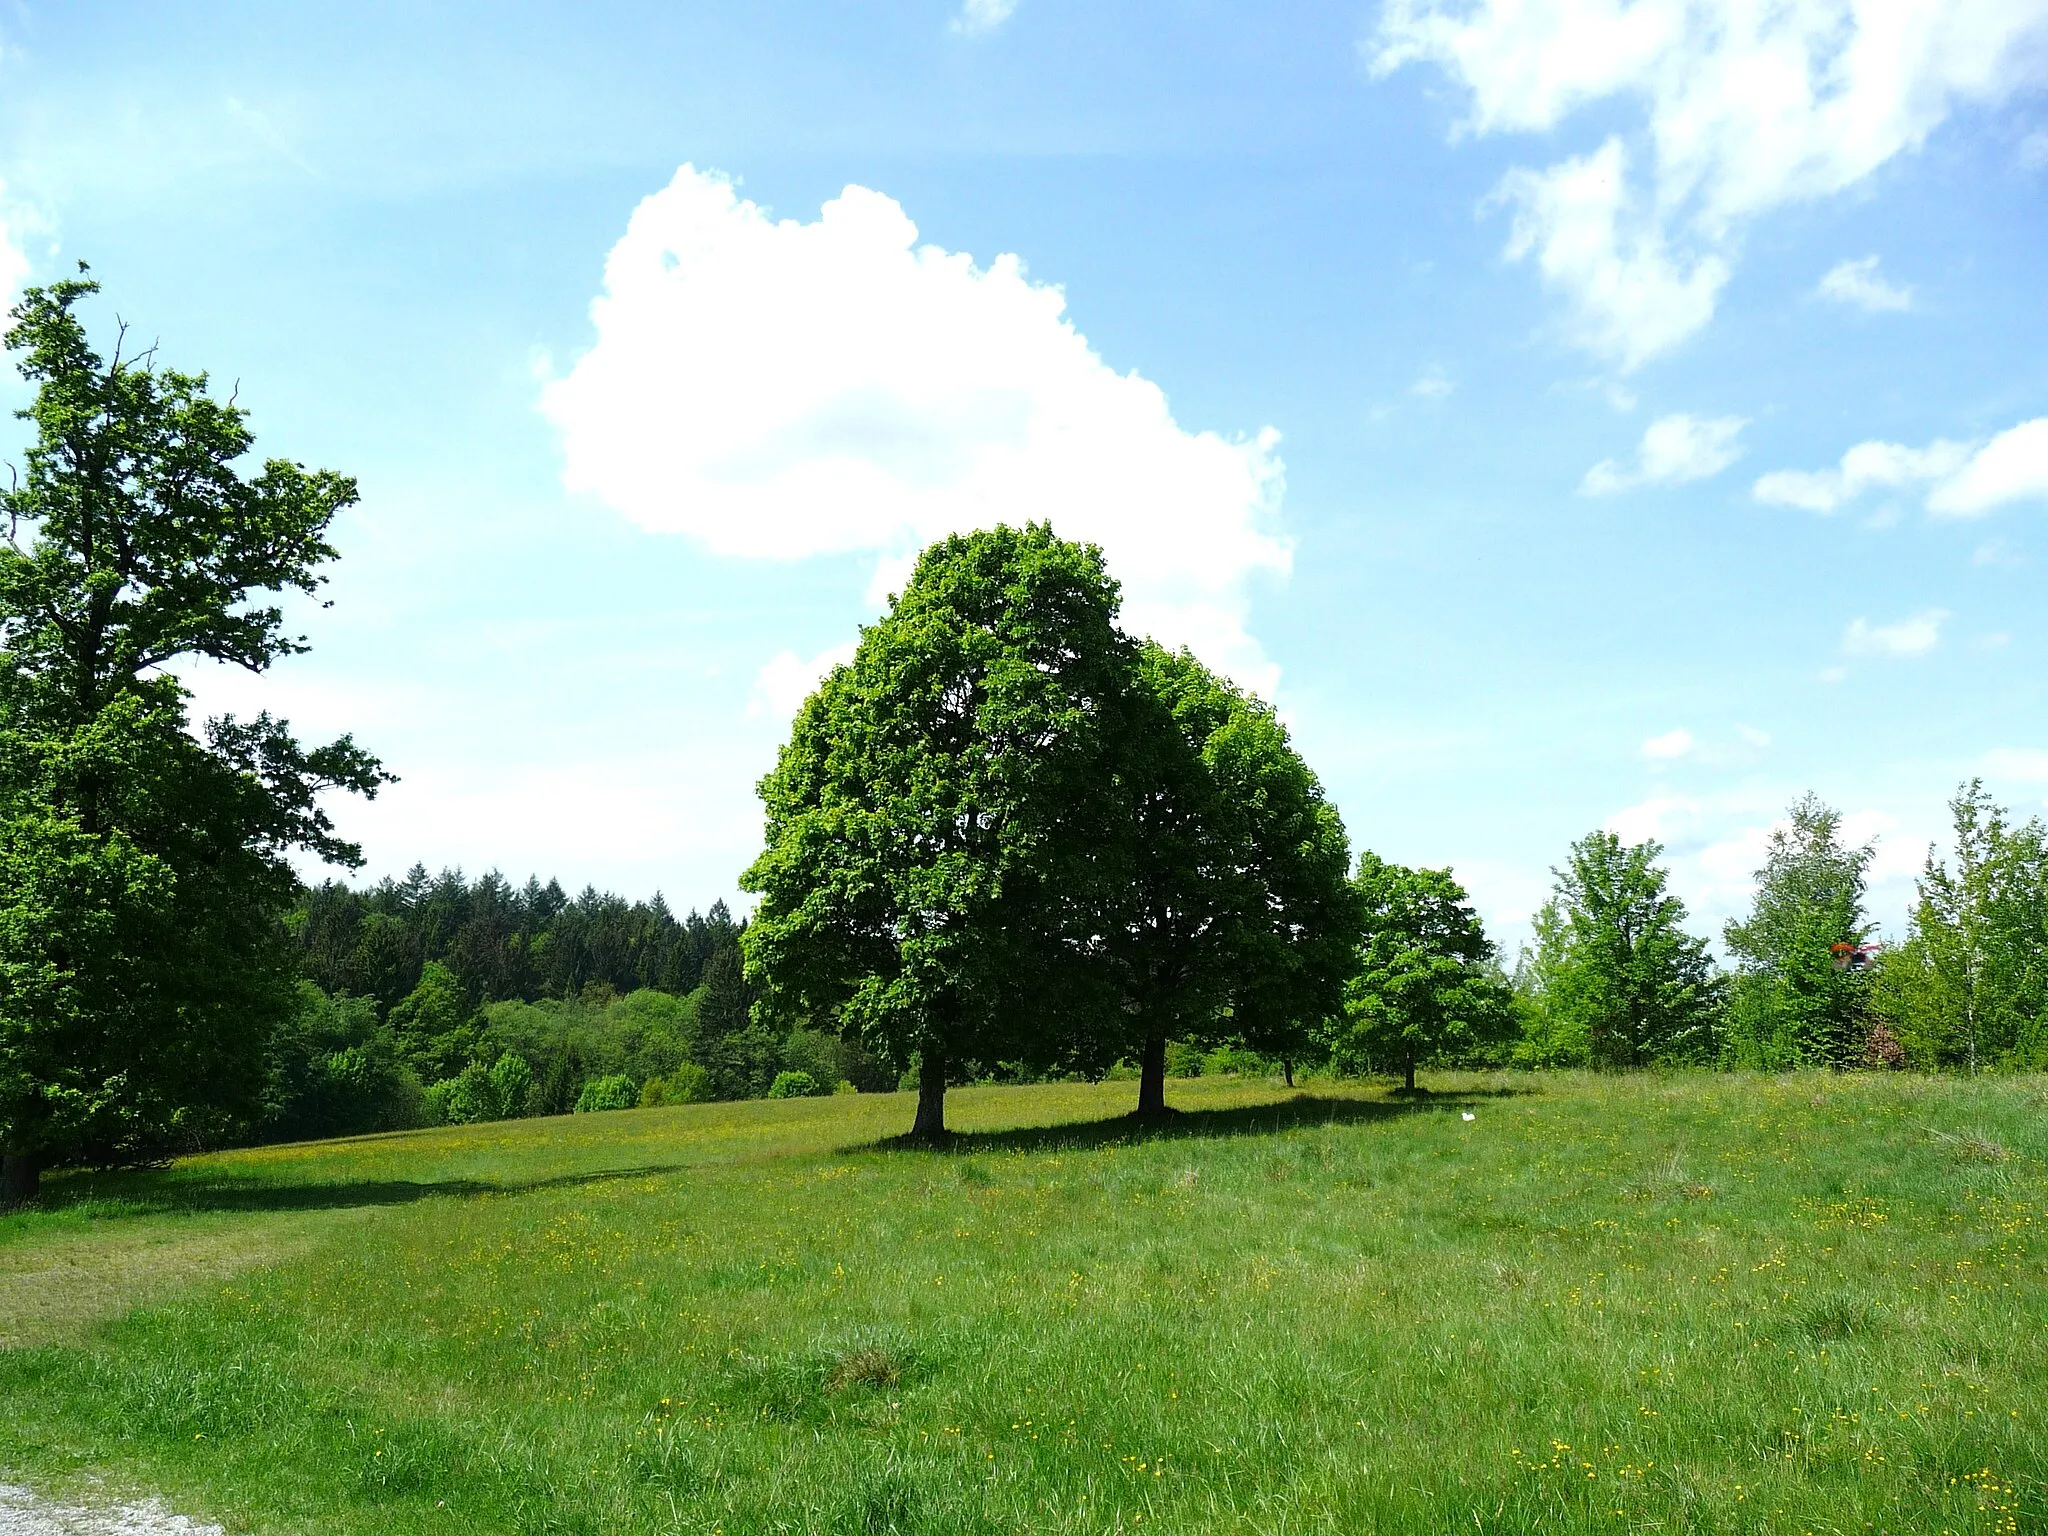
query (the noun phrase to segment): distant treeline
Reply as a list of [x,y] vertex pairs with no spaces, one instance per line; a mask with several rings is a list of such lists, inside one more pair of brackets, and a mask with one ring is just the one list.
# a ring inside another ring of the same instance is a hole
[[295,1139],[428,1125],[683,1102],[896,1087],[897,1075],[851,1043],[804,1029],[777,1030],[755,1022],[739,949],[743,928],[721,900],[679,919],[660,896],[638,902],[588,887],[571,899],[554,880],[514,886],[494,870],[471,882],[457,869],[433,876],[416,864],[405,878],[356,889],[334,881],[304,890],[284,922],[304,975],[293,1017],[268,1040],[263,1110],[250,1132],[261,1140]]
[[633,901],[588,887],[571,899],[556,880],[529,879],[517,889],[495,870],[469,882],[460,870],[444,870],[436,877],[416,863],[402,881],[388,878],[362,890],[331,881],[306,890],[288,922],[306,976],[328,993],[370,998],[385,1013],[417,988],[429,961],[440,964],[454,977],[469,1008],[500,1001],[575,998],[595,983],[619,995],[648,988],[682,997],[699,987],[714,953],[736,944],[738,928],[722,900],[678,919],[658,892],[650,901]]

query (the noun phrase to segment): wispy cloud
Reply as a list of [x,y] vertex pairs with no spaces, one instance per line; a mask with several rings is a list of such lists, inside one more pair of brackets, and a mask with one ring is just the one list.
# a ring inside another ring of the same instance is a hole
[[1660,417],[1645,430],[1632,467],[1609,458],[1589,468],[1579,488],[1583,495],[1609,495],[1648,485],[1676,485],[1709,478],[1731,465],[1743,452],[1737,440],[1746,420],[1734,416],[1707,418],[1680,413]]
[[963,0],[960,10],[951,21],[950,30],[959,35],[979,35],[993,32],[1011,18],[1019,0]]
[[1441,366],[1433,366],[1423,372],[1409,388],[1409,393],[1418,397],[1428,399],[1440,399],[1452,394],[1456,385]]
[[1856,260],[1844,260],[1828,271],[1817,286],[1816,293],[1821,298],[1858,307],[1870,312],[1902,312],[1911,308],[1913,292],[1910,286],[1890,283],[1878,274],[1879,258],[1873,255]]
[[1670,761],[1682,758],[1691,753],[1695,745],[1695,739],[1690,731],[1681,727],[1642,742],[1641,753],[1645,758],[1655,761]]
[[1864,181],[1894,158],[1917,149],[1959,106],[1996,101],[2031,81],[2031,48],[2048,29],[2048,13],[2038,3],[1960,4],[1953,0],[1784,0],[1770,4],[1701,4],[1688,0],[1388,0],[1366,52],[1377,75],[1415,63],[1433,64],[1464,89],[1470,109],[1458,132],[1550,134],[1572,117],[1640,103],[1642,114],[1589,153],[1508,173],[1494,194],[1515,216],[1507,254],[1534,261],[1546,284],[1564,299],[1571,339],[1626,371],[1676,347],[1708,324],[1740,254],[1745,227],[1772,210],[1835,195]]
[[1939,644],[1942,628],[1951,615],[1945,609],[1931,608],[1887,625],[1873,625],[1861,616],[1852,621],[1844,632],[1843,651],[1849,655],[1903,658],[1927,654]]

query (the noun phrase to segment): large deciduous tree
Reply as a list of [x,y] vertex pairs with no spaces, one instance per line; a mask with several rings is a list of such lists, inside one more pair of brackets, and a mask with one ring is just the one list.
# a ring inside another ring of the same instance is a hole
[[1138,652],[1118,755],[1126,800],[1113,846],[1123,869],[1110,887],[1115,902],[1105,927],[1123,996],[1124,1029],[1140,1064],[1139,1114],[1163,1114],[1167,1040],[1236,1037],[1251,1047],[1291,1058],[1338,1009],[1356,935],[1356,902],[1346,879],[1348,844],[1341,821],[1270,707],[1217,677],[1191,655],[1147,643]]
[[1081,1020],[1103,989],[1087,982],[1101,962],[1102,847],[1113,830],[1115,779],[1109,760],[1133,649],[1115,625],[1119,596],[1096,548],[1060,541],[1044,524],[954,536],[925,549],[904,591],[801,707],[775,768],[762,782],[768,845],[743,878],[761,902],[744,936],[748,972],[765,1012],[789,1023],[831,1022],[904,1065],[917,1058],[920,1088],[913,1136],[941,1137],[947,1074],[965,1061],[1045,1060],[1092,1032]]
[[1790,807],[1787,824],[1773,830],[1748,917],[1725,925],[1724,942],[1738,965],[1729,994],[1726,1049],[1736,1064],[1771,1069],[1818,1065],[1847,1066],[1862,1060],[1866,1046],[1869,979],[1861,948],[1872,932],[1861,905],[1873,847],[1843,845],[1840,814],[1809,794]]
[[158,366],[153,351],[96,353],[75,310],[98,286],[84,276],[24,293],[5,339],[36,396],[21,415],[34,429],[19,476],[0,501],[8,538],[0,553],[0,1157],[5,1198],[32,1199],[43,1167],[58,1159],[134,1157],[197,1138],[257,1113],[264,1082],[264,1038],[297,1004],[278,918],[297,887],[284,853],[297,847],[342,864],[360,863],[356,848],[337,838],[318,797],[333,786],[371,795],[386,775],[347,738],[309,751],[268,714],[188,729],[186,689],[167,668],[198,658],[260,671],[304,645],[286,633],[273,594],[318,589],[330,519],[356,498],[352,480],[275,458],[245,473],[252,438],[241,407],[212,398],[206,378]]
[[1600,830],[1575,843],[1536,925],[1539,949],[1533,969],[1540,982],[1532,1001],[1544,1016],[1540,1024],[1548,1036],[1584,1040],[1593,1065],[1617,1067],[1711,1059],[1716,1052],[1723,987],[1703,939],[1685,932],[1686,907],[1666,889],[1666,873],[1657,863],[1663,847],[1653,840],[1626,846],[1616,834]]
[[1417,1063],[1434,1059],[1468,1057],[1512,1039],[1518,1023],[1511,989],[1491,962],[1496,952],[1465,892],[1448,870],[1409,869],[1364,852],[1355,879],[1361,910],[1361,933],[1356,970],[1346,990],[1344,1022],[1330,1042],[1338,1063],[1381,1070],[1397,1066],[1412,1091]]

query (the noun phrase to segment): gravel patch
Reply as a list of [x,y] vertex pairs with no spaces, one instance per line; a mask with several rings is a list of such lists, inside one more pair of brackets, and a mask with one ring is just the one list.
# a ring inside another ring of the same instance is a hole
[[197,1522],[175,1513],[153,1498],[134,1504],[83,1506],[63,1503],[43,1497],[26,1488],[0,1483],[0,1536],[226,1536],[221,1525]]

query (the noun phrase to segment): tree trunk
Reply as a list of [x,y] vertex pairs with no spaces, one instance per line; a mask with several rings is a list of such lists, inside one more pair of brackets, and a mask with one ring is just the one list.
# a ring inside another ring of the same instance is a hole
[[33,1203],[39,1195],[42,1158],[38,1153],[0,1153],[0,1209]]
[[946,1089],[947,1061],[942,1052],[928,1047],[921,1052],[917,1110],[911,1136],[915,1140],[935,1142],[945,1139],[948,1134],[944,1122],[944,1098]]
[[1166,1040],[1162,1035],[1146,1038],[1142,1048],[1140,1088],[1136,1114],[1142,1116],[1165,1115],[1164,1087]]
[[1290,1089],[1295,1087],[1293,1069],[1291,1059],[1282,1057],[1282,1061],[1285,1084]]
[[1405,1091],[1413,1092],[1416,1087],[1416,1064],[1414,1051],[1410,1050],[1407,1054],[1405,1060]]

